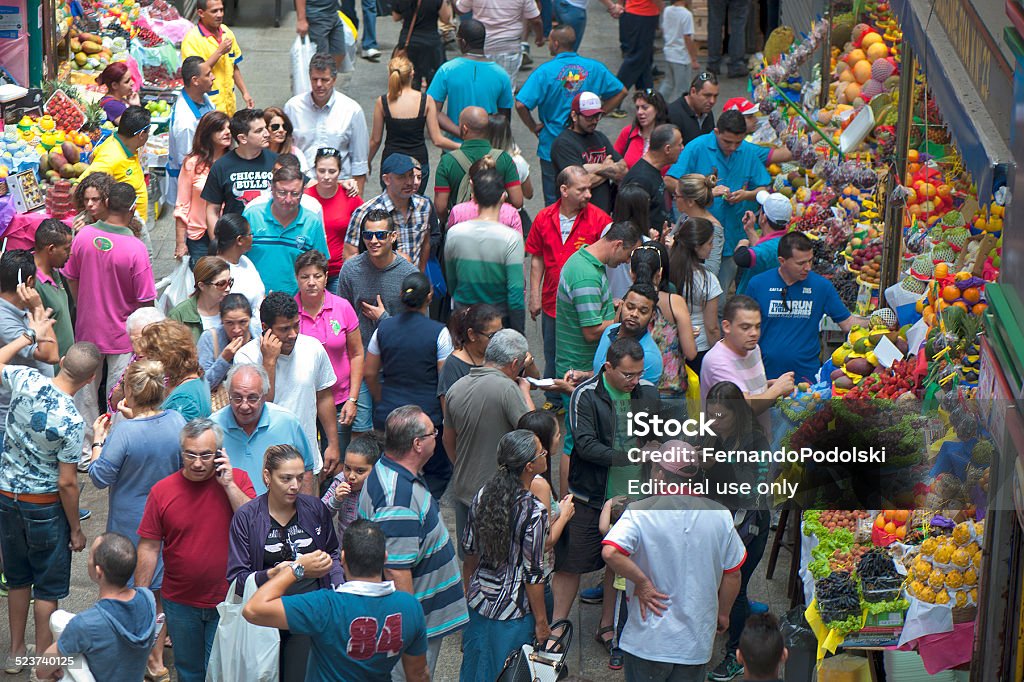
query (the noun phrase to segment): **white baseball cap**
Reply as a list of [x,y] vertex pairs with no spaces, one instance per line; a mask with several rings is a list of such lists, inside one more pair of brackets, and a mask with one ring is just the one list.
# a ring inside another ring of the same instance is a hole
[[583,91],[576,96],[572,104],[572,110],[585,116],[592,116],[603,112],[601,100],[599,96],[591,92]]
[[760,190],[756,196],[756,200],[761,206],[768,220],[774,224],[782,226],[787,225],[791,219],[793,214],[793,208],[791,202],[787,197],[780,193],[775,192],[771,193],[765,190]]

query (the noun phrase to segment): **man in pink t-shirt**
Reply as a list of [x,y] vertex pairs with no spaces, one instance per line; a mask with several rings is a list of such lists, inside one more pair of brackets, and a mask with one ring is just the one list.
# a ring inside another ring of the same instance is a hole
[[[107,387],[113,386],[122,375],[132,354],[132,347],[126,324],[127,317],[138,308],[151,305],[156,297],[152,268],[145,245],[128,227],[133,215],[136,191],[127,183],[115,183],[108,193],[108,219],[84,227],[73,239],[70,258],[62,271],[77,305],[75,341],[90,341],[98,347],[106,364]],[[92,425],[99,413],[98,390],[103,373],[101,366],[92,383],[81,389],[75,396],[75,404],[85,422],[84,461],[88,461],[92,440]]]
[[716,345],[709,350],[702,361],[700,376],[701,400],[703,409],[709,390],[718,382],[729,381],[737,385],[744,394],[765,430],[769,434],[768,410],[778,397],[789,394],[794,388],[793,372],[789,372],[776,379],[767,380],[758,343],[761,331],[761,312],[758,303],[748,296],[736,295],[724,307],[722,325],[723,335]]

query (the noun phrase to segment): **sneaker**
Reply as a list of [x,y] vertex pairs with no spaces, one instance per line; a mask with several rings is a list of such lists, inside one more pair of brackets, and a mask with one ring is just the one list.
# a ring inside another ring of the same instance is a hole
[[[5,663],[4,672],[11,675],[19,674],[27,666],[23,664],[17,664],[14,655],[8,655]],[[26,647],[26,652],[19,657],[23,660],[27,657],[32,656],[35,651],[35,646],[29,643]]]
[[379,61],[381,57],[381,51],[376,48],[364,48],[361,54],[362,58],[371,61]]
[[626,117],[627,113],[622,108],[617,108],[608,114],[609,117],[617,119],[621,119]]
[[598,585],[596,587],[585,589],[580,592],[580,602],[588,604],[599,604],[603,602],[603,585]]
[[734,654],[730,653],[708,674],[708,680],[715,682],[727,682],[743,674],[745,668],[737,662]]
[[92,514],[91,510],[84,508],[80,508],[80,522],[91,518]]
[[0,573],[0,598],[6,598],[9,592],[9,588],[8,584],[6,580],[5,574]]
[[767,613],[769,611],[769,607],[767,604],[757,601],[749,600],[749,610],[751,615],[755,615]]
[[611,670],[622,670],[624,663],[624,653],[619,647],[612,647],[609,658],[608,667]]

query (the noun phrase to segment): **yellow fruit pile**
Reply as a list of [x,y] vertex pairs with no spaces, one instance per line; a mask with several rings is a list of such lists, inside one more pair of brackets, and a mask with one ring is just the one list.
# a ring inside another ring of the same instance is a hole
[[976,604],[978,598],[977,587],[982,558],[980,546],[984,531],[983,522],[966,521],[955,526],[951,535],[929,537],[922,542],[917,556],[908,568],[909,593],[923,602],[937,604],[950,604],[960,608]]

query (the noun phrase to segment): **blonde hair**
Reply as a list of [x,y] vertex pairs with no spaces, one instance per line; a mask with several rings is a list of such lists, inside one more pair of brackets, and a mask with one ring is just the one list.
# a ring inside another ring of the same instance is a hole
[[159,361],[163,365],[170,388],[176,387],[186,377],[193,374],[203,377],[203,371],[198,362],[196,346],[190,329],[180,322],[173,320],[164,321],[147,325],[143,330],[139,342],[139,353],[147,359]]
[[413,64],[407,57],[399,55],[390,59],[388,63],[388,90],[387,99],[391,102],[396,101],[404,88],[409,86],[411,82],[413,73]]
[[130,389],[136,408],[151,409],[160,405],[164,400],[166,391],[164,383],[165,376],[163,364],[156,360],[148,360],[144,359],[133,362],[125,371],[123,383],[126,389]]
[[700,208],[708,208],[714,201],[713,191],[718,182],[716,175],[710,175],[706,176],[696,173],[681,176],[678,180],[677,192],[683,195],[688,199],[695,202]]
[[193,270],[193,274],[195,279],[194,294],[197,297],[200,291],[199,284],[211,284],[213,279],[222,273],[229,270],[230,267],[227,261],[217,256],[203,256],[197,261]]

